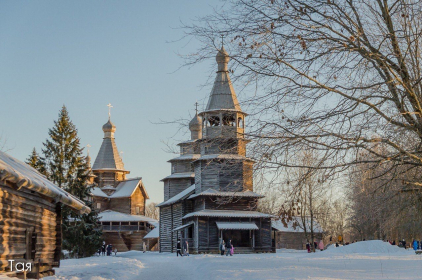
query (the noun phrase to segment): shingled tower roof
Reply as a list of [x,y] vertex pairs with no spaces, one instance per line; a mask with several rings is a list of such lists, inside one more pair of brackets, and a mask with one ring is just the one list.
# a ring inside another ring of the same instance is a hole
[[124,171],[124,165],[122,160],[119,154],[115,141],[114,134],[116,127],[109,119],[107,123],[103,125],[104,136],[102,144],[94,163],[92,170],[105,170],[103,169],[112,170],[119,170]]
[[241,108],[238,101],[229,76],[228,63],[230,59],[228,54],[223,46],[218,52],[216,56],[216,60],[218,65],[217,75],[214,82],[213,88],[210,95],[207,106],[205,111],[224,110],[224,109],[228,110],[241,111]]

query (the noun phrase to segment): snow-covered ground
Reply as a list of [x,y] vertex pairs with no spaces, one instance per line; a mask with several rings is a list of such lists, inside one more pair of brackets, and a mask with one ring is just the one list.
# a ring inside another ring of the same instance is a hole
[[122,253],[117,257],[96,257],[74,260],[66,260],[61,262],[61,267],[56,270],[56,276],[44,278],[48,280],[78,280],[83,279],[96,280],[113,279],[120,280],[143,279],[196,279],[200,280],[213,279],[422,279],[422,256],[415,254],[413,250],[405,250],[381,241],[365,241],[338,248],[331,247],[325,251],[309,254],[303,251],[287,250],[280,250],[275,254],[259,254],[237,255],[230,257],[215,255],[192,255],[188,257],[176,257],[176,254],[149,252],[145,253],[134,251]]

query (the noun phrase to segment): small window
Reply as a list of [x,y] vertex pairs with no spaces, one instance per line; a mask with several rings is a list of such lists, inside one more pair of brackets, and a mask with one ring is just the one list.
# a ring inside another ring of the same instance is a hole
[[243,128],[243,120],[240,116],[238,119],[238,127]]
[[138,216],[140,213],[140,207],[135,207],[135,212]]
[[101,209],[101,203],[97,203],[96,206],[97,209]]

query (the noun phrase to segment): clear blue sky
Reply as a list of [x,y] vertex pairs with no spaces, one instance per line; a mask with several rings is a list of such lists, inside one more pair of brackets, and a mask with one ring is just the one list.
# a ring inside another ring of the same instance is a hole
[[[185,40],[169,43],[183,37],[183,30],[179,29],[181,21],[189,23],[197,16],[208,14],[220,3],[205,0],[159,1],[9,1],[2,0],[0,4],[0,135],[7,140],[8,153],[21,160],[25,160],[35,146],[39,152],[63,103],[67,106],[71,118],[78,129],[82,145],[91,144],[91,154],[94,161],[102,141],[103,133],[101,127],[107,120],[109,102],[113,105],[112,120],[117,127],[116,143],[123,156],[126,169],[131,171],[130,177],[142,176],[152,201],[160,202],[163,198],[163,184],[158,180],[170,174],[170,164],[166,161],[175,155],[165,152],[167,139],[175,135],[178,125],[157,125],[160,119],[170,121],[182,117],[186,118],[194,113],[194,102],[205,104],[212,85],[203,86],[214,72],[215,61],[176,71],[185,62],[176,53],[188,54],[198,47],[197,42]],[[176,137],[182,140],[190,137],[179,133]]]

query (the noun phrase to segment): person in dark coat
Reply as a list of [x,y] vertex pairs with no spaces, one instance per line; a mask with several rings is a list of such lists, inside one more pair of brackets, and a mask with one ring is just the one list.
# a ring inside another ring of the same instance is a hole
[[226,255],[227,257],[230,253],[232,247],[231,240],[229,240],[226,245]]
[[106,248],[106,244],[104,240],[103,243],[101,247],[101,251],[103,256],[105,256]]
[[310,243],[308,242],[307,241],[306,246],[307,252],[310,253]]
[[394,239],[392,242],[392,245],[396,245],[396,243]]
[[181,252],[181,245],[180,240],[178,240],[176,250],[177,248],[177,258],[179,255],[179,253],[182,258],[183,256]]
[[111,256],[112,250],[112,244],[109,244],[107,247],[107,256]]

